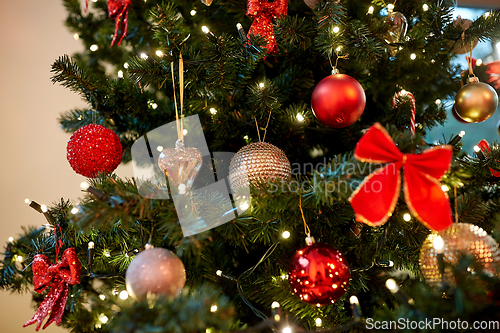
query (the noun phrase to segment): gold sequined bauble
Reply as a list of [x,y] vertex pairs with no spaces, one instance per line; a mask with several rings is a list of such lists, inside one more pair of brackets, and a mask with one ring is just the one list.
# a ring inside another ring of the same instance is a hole
[[284,152],[280,149],[271,144],[264,142],[257,142],[245,146],[239,150],[231,160],[229,170],[229,180],[231,188],[235,193],[237,188],[247,187],[251,185],[255,186],[262,182],[276,179],[284,181],[289,181],[291,177],[291,166],[289,161]]
[[458,116],[468,123],[475,123],[484,121],[493,115],[498,106],[498,96],[495,90],[490,85],[479,82],[478,77],[468,77],[468,83],[459,90],[456,95],[454,108]]
[[439,287],[442,281],[449,284],[454,284],[452,268],[446,265],[443,277],[439,270],[438,253],[434,245],[435,239],[440,236],[443,241],[443,261],[452,265],[457,264],[461,253],[463,255],[473,254],[476,258],[476,262],[482,264],[485,273],[499,276],[500,272],[500,251],[497,242],[481,228],[475,225],[466,223],[454,223],[446,230],[439,232],[432,232],[423,243],[420,253],[419,263],[421,271],[427,283],[432,287]]
[[181,260],[171,251],[161,248],[150,248],[138,254],[129,265],[126,272],[126,287],[129,294],[135,299],[140,301],[146,299],[148,294],[175,297],[181,292],[186,280],[185,268]]

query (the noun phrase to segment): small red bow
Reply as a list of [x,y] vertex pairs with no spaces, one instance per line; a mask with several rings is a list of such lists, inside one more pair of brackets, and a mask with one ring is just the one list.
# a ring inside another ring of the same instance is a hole
[[[490,154],[490,148],[489,144],[486,140],[482,139],[478,144],[478,147],[481,149],[482,153],[486,156]],[[490,167],[489,169],[490,169],[491,174],[495,177],[500,177],[500,172],[497,171]]]
[[268,0],[248,0],[247,5],[247,16],[255,18],[248,32],[248,37],[251,35],[259,35],[265,37],[268,43],[266,47],[269,54],[274,54],[278,53],[278,46],[275,39],[272,20],[282,15],[286,15],[288,6],[288,0],[277,0],[273,2]]
[[43,327],[44,330],[48,325],[54,321],[58,326],[61,322],[68,296],[68,284],[80,284],[81,265],[74,248],[67,248],[64,252],[60,263],[52,265],[47,256],[38,254],[34,258],[32,263],[33,277],[33,282],[36,292],[41,293],[50,283],[50,291],[40,305],[34,316],[22,326],[25,327],[37,322],[36,332],[38,331],[45,317],[51,312],[49,319]]
[[[111,43],[111,48],[117,40],[119,28],[121,31],[121,36],[117,44],[120,45],[122,41],[127,34],[128,22],[128,11],[132,0],[108,0],[107,4],[108,10],[108,15],[115,20],[115,31],[114,36]],[[88,9],[89,0],[86,0],[84,12],[87,13]]]
[[401,176],[400,170],[404,166],[404,177],[403,188],[407,205],[412,215],[429,228],[437,231],[445,229],[452,223],[451,211],[447,195],[442,189],[438,179],[442,177],[450,167],[452,155],[452,146],[433,147],[420,154],[404,154],[399,150],[386,130],[377,122],[364,135],[357,144],[354,153],[354,157],[362,162],[375,163],[388,163],[383,167],[378,169],[365,178],[349,199],[355,212],[356,220],[372,226],[379,226],[384,224],[392,214],[395,207],[400,193]]

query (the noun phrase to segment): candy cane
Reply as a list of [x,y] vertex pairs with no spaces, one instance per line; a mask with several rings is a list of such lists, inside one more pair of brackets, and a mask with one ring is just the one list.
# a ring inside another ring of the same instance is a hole
[[412,93],[405,90],[400,90],[402,91],[398,92],[393,96],[392,101],[392,105],[393,109],[396,109],[401,103],[405,103],[407,99],[410,99],[411,115],[411,122],[410,126],[412,138],[415,134],[415,119],[416,109],[415,98]]

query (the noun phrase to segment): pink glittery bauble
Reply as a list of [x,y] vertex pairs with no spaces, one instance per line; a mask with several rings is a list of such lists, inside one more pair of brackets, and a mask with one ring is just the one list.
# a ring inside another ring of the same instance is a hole
[[136,300],[141,300],[145,299],[148,293],[156,295],[162,295],[171,297],[175,297],[181,292],[186,280],[185,268],[181,260],[171,251],[161,248],[148,249],[138,254],[130,264],[126,272],[126,285],[128,293]]
[[114,171],[120,163],[122,159],[122,148],[119,137],[111,130],[99,125],[91,124],[82,127],[73,134],[67,144],[67,159],[74,171],[79,174],[89,178],[96,178],[100,172],[105,173],[110,173]]

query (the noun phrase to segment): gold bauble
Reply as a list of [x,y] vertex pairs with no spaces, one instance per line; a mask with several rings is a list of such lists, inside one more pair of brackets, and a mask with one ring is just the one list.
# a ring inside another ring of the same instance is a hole
[[498,96],[495,90],[489,85],[481,82],[475,77],[469,77],[468,83],[459,90],[455,98],[455,105],[454,105],[457,115],[465,121],[471,123],[475,123],[484,121],[493,115],[498,106]]
[[[437,237],[441,237],[443,241],[443,245],[442,253],[444,262],[454,265],[458,263],[460,255],[474,254],[477,263],[482,265],[484,272],[491,275],[499,276],[500,272],[500,250],[497,242],[481,228],[475,225],[466,223],[454,223],[446,230],[439,232],[432,232],[423,243],[420,253],[419,263],[421,271],[427,283],[432,287],[439,287],[442,282],[452,285],[454,285],[453,273],[451,268],[446,266],[443,276],[440,272],[438,260],[438,252],[434,246],[434,242]],[[472,274],[472,267],[468,269]]]
[[280,149],[271,144],[264,142],[256,142],[243,147],[235,154],[231,160],[229,170],[229,182],[232,190],[236,193],[236,189],[253,185],[255,186],[262,182],[266,182],[269,179],[276,179],[284,181],[289,181],[291,177],[291,166],[289,161],[284,152]]

